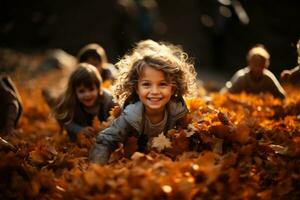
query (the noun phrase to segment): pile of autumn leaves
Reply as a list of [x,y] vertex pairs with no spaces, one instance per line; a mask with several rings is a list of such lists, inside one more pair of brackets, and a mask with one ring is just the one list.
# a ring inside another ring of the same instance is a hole
[[[0,199],[264,199],[300,199],[300,92],[295,88],[287,88],[290,96],[283,102],[268,95],[255,96],[243,94],[238,95],[220,94],[211,94],[205,98],[199,97],[186,100],[191,112],[182,122],[182,127],[175,130],[170,130],[167,136],[160,135],[152,140],[152,151],[147,154],[136,152],[136,138],[130,138],[112,154],[109,165],[101,166],[89,163],[87,158],[89,149],[93,143],[93,138],[87,138],[80,134],[76,143],[70,142],[66,134],[61,134],[58,125],[51,115],[40,94],[40,90],[34,89],[23,90],[21,94],[24,100],[25,109],[21,120],[19,134],[7,139],[17,150],[1,149],[0,154],[1,159],[0,166]],[[93,126],[100,130],[108,126],[110,122],[120,112],[116,108],[111,114],[109,122],[100,122],[95,118]]]

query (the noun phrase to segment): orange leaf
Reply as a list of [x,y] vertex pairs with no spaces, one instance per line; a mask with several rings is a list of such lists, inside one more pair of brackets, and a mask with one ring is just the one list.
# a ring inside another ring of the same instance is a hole
[[94,131],[99,132],[101,128],[101,122],[98,117],[99,116],[95,116],[92,121],[92,127],[96,130]]

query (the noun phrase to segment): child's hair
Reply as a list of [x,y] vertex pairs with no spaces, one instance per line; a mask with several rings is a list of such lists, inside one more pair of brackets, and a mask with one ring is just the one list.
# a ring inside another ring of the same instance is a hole
[[192,94],[196,91],[196,73],[193,65],[188,58],[187,54],[180,48],[171,44],[160,42],[159,43],[152,40],[139,41],[132,52],[126,55],[116,64],[120,71],[114,87],[114,96],[119,102],[121,104],[125,102],[138,100],[138,96],[136,92],[136,88],[139,77],[146,65],[164,72],[166,79],[172,83],[175,89],[174,96],[182,96]]
[[263,44],[257,44],[249,50],[247,56],[247,61],[248,61],[254,56],[259,56],[265,59],[266,61],[266,69],[269,66],[270,62],[270,55],[267,50]]
[[80,63],[83,62],[87,62],[89,58],[93,58],[93,59],[97,60],[102,63],[107,63],[107,58],[105,50],[99,44],[95,43],[91,43],[86,45],[80,49],[78,54],[77,57]]
[[80,63],[77,68],[73,71],[69,78],[67,87],[62,97],[55,108],[55,111],[56,117],[59,121],[64,123],[72,120],[74,116],[75,108],[79,103],[78,99],[76,95],[76,88],[83,85],[84,87],[91,88],[95,86],[100,89],[99,90],[99,95],[101,91],[100,87],[102,83],[102,79],[97,69],[93,66],[87,63]]

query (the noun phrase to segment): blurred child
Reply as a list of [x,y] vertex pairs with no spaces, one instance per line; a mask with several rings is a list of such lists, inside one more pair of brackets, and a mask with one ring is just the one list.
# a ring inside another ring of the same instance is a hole
[[0,119],[0,134],[1,136],[13,134],[15,131],[15,129],[22,113],[22,103],[21,98],[13,82],[10,77],[5,75],[1,75],[0,78],[0,108],[1,112]]
[[[80,63],[87,63],[97,68],[100,73],[103,82],[105,81],[109,81],[108,85],[111,85],[113,82],[117,73],[117,69],[111,64],[107,62],[107,59],[105,51],[101,46],[95,43],[91,43],[84,46],[84,47],[80,49],[77,56],[79,64]],[[45,88],[42,90],[42,94],[47,104],[52,108],[55,106],[61,97],[60,93],[56,94],[55,96],[49,91],[52,91],[46,88]]]
[[108,63],[106,54],[104,49],[98,44],[94,43],[90,43],[85,46],[81,49],[79,50],[78,57],[77,55],[79,63],[85,62],[91,64],[96,67],[99,71],[103,81],[109,80],[113,81],[115,78],[117,71],[117,69],[110,63]]
[[92,127],[92,121],[96,115],[100,121],[105,121],[109,116],[109,110],[117,104],[113,102],[113,98],[109,92],[105,90],[101,89],[101,85],[102,81],[101,77],[97,69],[93,66],[89,64],[85,63],[80,63],[76,69],[72,73],[68,81],[67,89],[63,94],[58,104],[55,108],[56,113],[56,117],[58,120],[67,131],[69,135],[71,140],[75,140],[78,133],[83,133],[90,136],[96,132]]
[[297,66],[290,70],[283,70],[281,74],[281,80],[289,82],[295,84],[300,84],[300,40],[299,38],[297,45],[298,61],[298,66]]
[[236,72],[230,82],[226,82],[226,86],[222,91],[228,91],[231,93],[239,93],[243,91],[250,93],[259,94],[257,93],[266,92],[271,93],[274,97],[281,98],[281,99],[285,98],[285,92],[284,90],[272,72],[267,69],[269,65],[270,60],[270,56],[269,54],[263,45],[259,44],[249,50],[247,57],[248,66]]
[[149,144],[149,140],[163,132],[166,133],[169,129],[173,127],[189,112],[183,99],[183,95],[192,94],[195,90],[196,75],[193,64],[189,63],[187,59],[187,55],[179,48],[169,44],[158,43],[151,40],[148,40],[139,42],[133,52],[124,56],[117,64],[120,70],[120,74],[116,82],[114,93],[115,97],[123,104],[123,110],[120,116],[113,122],[111,126],[101,132],[97,135],[96,142],[90,153],[90,157],[91,161],[102,164],[107,163],[111,153],[117,148],[119,142],[124,142],[128,136],[132,135],[138,137],[138,151],[146,151]]

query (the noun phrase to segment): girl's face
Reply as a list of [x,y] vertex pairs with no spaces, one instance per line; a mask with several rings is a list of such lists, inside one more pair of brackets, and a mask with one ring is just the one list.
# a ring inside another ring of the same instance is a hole
[[75,91],[76,95],[80,103],[81,103],[86,107],[92,107],[95,103],[97,99],[99,92],[98,88],[94,84],[93,87],[87,87],[83,85],[81,85],[77,87],[76,86]]
[[139,78],[136,91],[138,95],[141,102],[143,103],[145,107],[146,113],[160,112],[164,112],[165,107],[166,105],[170,100],[170,99],[174,92],[174,89],[171,83],[167,81],[163,72],[161,71],[148,66],[146,66],[143,70]]

